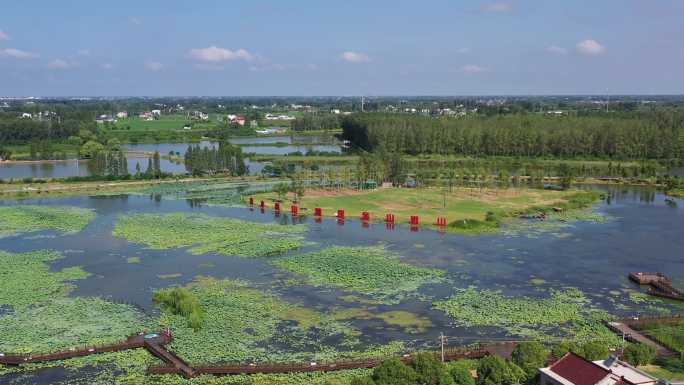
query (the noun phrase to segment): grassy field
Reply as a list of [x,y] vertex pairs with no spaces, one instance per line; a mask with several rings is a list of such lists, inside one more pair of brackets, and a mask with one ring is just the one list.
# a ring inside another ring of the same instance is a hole
[[[488,211],[498,216],[505,216],[524,211],[532,207],[560,205],[567,202],[569,197],[579,194],[579,190],[557,191],[517,188],[499,189],[455,188],[450,193],[438,188],[411,189],[407,188],[386,188],[382,189],[360,191],[351,189],[333,190],[312,189],[306,192],[300,205],[312,214],[315,207],[323,208],[323,216],[334,216],[338,209],[344,209],[348,218],[358,218],[364,210],[370,212],[371,220],[384,220],[385,213],[394,213],[397,223],[408,223],[411,215],[418,215],[422,223],[435,223],[437,216],[444,216],[450,222],[467,219],[485,221]],[[255,196],[255,200],[275,201],[279,196],[275,193],[263,193]],[[290,192],[285,200],[288,209],[293,196]]]

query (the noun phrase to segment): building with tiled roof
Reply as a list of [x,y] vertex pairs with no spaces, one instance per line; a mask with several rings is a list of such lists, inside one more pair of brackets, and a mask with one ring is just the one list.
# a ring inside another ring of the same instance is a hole
[[628,364],[613,357],[605,360],[593,361],[586,360],[582,357],[570,352],[548,367],[540,369],[540,385],[656,385],[659,381],[655,378],[636,368]]

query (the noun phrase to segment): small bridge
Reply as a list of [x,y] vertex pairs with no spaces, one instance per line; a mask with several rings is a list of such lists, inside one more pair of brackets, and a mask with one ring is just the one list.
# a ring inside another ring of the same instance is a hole
[[658,272],[633,272],[629,274],[629,279],[640,285],[649,285],[648,294],[675,300],[684,301],[684,293],[672,286],[671,280],[663,274]]

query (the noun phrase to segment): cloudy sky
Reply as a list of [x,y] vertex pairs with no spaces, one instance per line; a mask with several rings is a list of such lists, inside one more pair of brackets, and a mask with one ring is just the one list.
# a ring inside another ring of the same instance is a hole
[[6,1],[0,9],[0,96],[20,96],[235,95],[467,95],[496,94],[684,94],[684,0],[504,0],[500,1],[450,0],[351,0],[225,1],[123,0],[106,2],[78,0],[60,1]]

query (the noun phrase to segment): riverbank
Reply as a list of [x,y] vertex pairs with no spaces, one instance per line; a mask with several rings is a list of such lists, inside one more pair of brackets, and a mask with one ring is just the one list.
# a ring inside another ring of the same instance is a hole
[[225,182],[246,182],[259,180],[257,177],[236,177],[223,176],[219,177],[195,178],[186,177],[155,180],[106,181],[68,182],[57,180],[51,180],[39,183],[10,183],[0,184],[0,196],[2,199],[23,198],[34,197],[38,195],[67,196],[72,195],[105,194],[128,193],[142,189],[157,186],[167,186],[176,184],[185,185],[193,183],[210,182],[218,183]]

